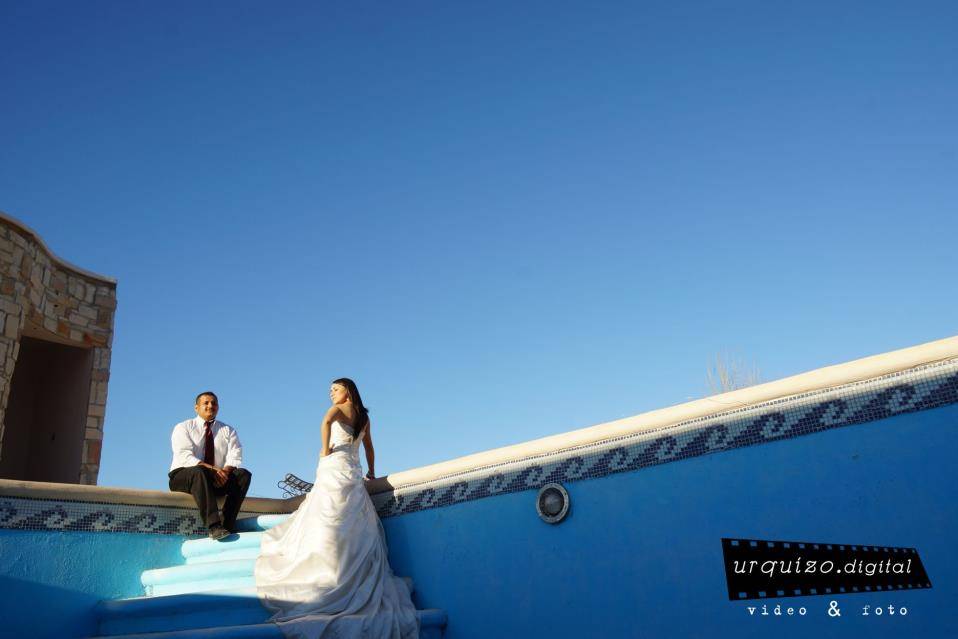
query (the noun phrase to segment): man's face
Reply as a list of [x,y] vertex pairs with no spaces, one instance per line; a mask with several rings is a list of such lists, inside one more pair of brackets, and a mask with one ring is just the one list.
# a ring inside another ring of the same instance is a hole
[[209,421],[215,419],[218,411],[218,403],[215,397],[208,395],[202,395],[195,406],[196,413],[205,421]]

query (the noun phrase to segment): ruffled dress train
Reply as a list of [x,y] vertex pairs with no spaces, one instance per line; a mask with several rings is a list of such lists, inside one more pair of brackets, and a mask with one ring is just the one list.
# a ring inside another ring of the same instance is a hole
[[410,639],[419,637],[419,623],[407,584],[394,575],[390,567],[383,528],[365,487],[358,455],[362,434],[353,438],[348,428],[338,422],[331,424],[331,453],[319,460],[314,486],[296,512],[281,524],[265,532],[255,570],[257,592],[263,605],[274,614],[271,620],[277,623],[287,638],[304,639]]

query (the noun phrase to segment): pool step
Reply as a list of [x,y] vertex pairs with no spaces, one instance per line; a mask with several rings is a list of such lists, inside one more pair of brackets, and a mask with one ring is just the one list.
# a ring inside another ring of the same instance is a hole
[[102,601],[94,610],[99,619],[99,631],[101,635],[117,635],[137,633],[186,630],[190,629],[263,623],[270,615],[261,605],[257,596],[255,586],[198,593],[194,592],[167,596],[149,596],[122,600]]
[[[283,639],[284,635],[277,625],[269,623],[248,624],[186,629],[182,630],[115,635],[100,635],[92,639],[104,639],[108,636],[112,639]],[[446,613],[438,609],[425,609],[416,611],[420,621],[420,639],[442,639],[444,629],[447,623]]]
[[186,560],[184,565],[148,570],[141,573],[141,581],[147,596],[164,596],[218,590],[242,588],[254,585],[253,579],[255,562],[265,530],[287,519],[283,516],[263,516],[238,521],[237,526],[243,531],[218,541],[207,538],[191,539],[181,544],[181,554]]
[[238,519],[236,523],[237,532],[246,532],[265,531],[281,523],[290,517],[288,514],[274,514],[270,515],[263,515]]
[[104,639],[108,637],[112,639],[284,639],[284,635],[277,625],[270,623],[260,623],[258,624],[251,624],[190,629],[165,632],[156,632],[115,635],[99,635],[93,639]]
[[251,559],[255,560],[260,554],[260,546],[241,548],[223,550],[215,554],[202,555],[186,559],[186,565],[190,565],[206,563],[210,563],[227,560],[242,559]]
[[[186,564],[144,571],[140,577],[147,596],[99,602],[94,611],[99,621],[98,636],[120,639],[190,639],[199,637],[248,639],[283,637],[277,626],[266,621],[271,614],[262,607],[256,594],[254,571],[263,532],[285,520],[287,515],[268,515],[237,521],[239,532],[222,541],[215,541],[205,538],[186,540],[180,548]],[[446,623],[445,611],[429,609],[416,612],[421,618],[423,639],[440,639]],[[411,594],[415,586],[410,578],[403,578]]]
[[141,575],[141,581],[147,595],[158,596],[223,589],[253,585],[247,580],[253,577],[256,558],[212,561],[195,564],[189,564],[145,571]]
[[263,530],[254,532],[242,532],[230,535],[218,541],[207,538],[186,540],[181,547],[181,555],[188,560],[219,555],[225,552],[251,548],[259,549],[264,534]]

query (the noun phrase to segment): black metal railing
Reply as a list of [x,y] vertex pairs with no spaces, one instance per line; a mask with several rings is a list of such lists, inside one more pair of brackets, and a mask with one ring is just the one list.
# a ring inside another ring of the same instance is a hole
[[300,496],[309,492],[312,488],[313,484],[302,479],[295,475],[290,473],[285,476],[277,485],[283,492],[284,497],[290,498]]

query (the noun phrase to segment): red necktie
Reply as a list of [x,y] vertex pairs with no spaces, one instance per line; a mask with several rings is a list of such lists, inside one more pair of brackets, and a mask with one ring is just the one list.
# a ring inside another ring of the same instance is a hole
[[215,466],[215,460],[213,440],[213,434],[211,428],[213,422],[208,420],[205,424],[205,438],[204,463]]

